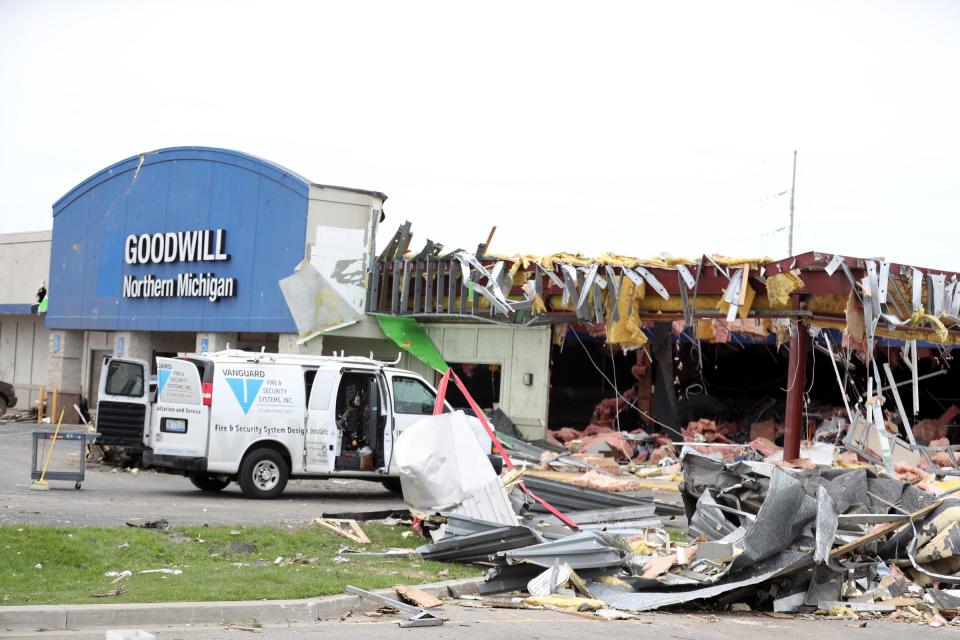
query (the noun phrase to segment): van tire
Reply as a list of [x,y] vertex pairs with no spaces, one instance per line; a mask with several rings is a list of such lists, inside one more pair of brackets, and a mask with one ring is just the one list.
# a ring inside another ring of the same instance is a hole
[[289,467],[283,456],[275,450],[266,448],[257,448],[248,453],[241,464],[238,476],[238,481],[243,493],[249,498],[260,499],[270,499],[278,497],[283,491],[289,478]]
[[381,483],[386,490],[392,493],[397,494],[402,496],[402,486],[401,481],[397,478],[387,479],[381,480]]
[[224,489],[230,484],[230,480],[216,476],[202,473],[200,474],[191,474],[189,477],[192,484],[197,488],[205,492],[218,492]]

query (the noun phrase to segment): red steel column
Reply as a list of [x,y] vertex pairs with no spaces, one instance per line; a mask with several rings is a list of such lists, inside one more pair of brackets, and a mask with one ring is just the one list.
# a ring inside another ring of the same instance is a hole
[[803,396],[806,385],[806,368],[808,337],[807,326],[799,319],[790,340],[785,420],[784,453],[783,460],[799,459],[800,449],[801,430],[803,422]]

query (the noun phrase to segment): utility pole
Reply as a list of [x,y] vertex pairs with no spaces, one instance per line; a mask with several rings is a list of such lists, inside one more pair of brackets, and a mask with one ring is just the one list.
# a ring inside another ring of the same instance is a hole
[[788,249],[788,256],[793,256],[794,218],[794,198],[796,179],[797,150],[794,150],[793,155],[793,163],[792,184],[790,194],[790,217],[789,226]]

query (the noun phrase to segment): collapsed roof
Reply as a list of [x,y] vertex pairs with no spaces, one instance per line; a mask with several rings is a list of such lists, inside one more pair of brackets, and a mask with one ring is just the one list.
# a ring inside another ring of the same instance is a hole
[[867,259],[813,251],[776,261],[765,258],[734,258],[705,254],[698,259],[662,258],[643,259],[607,254],[594,258],[572,253],[502,256],[488,253],[489,240],[472,253],[462,249],[442,254],[443,246],[429,240],[417,254],[410,251],[411,224],[402,225],[376,260],[368,288],[368,313],[445,320],[476,320],[529,326],[576,322],[605,327],[607,342],[627,349],[638,348],[648,340],[642,329],[654,321],[683,321],[697,339],[716,340],[731,332],[784,337],[789,331],[789,320],[799,320],[824,328],[844,329],[853,346],[869,354],[877,337],[952,345],[960,339],[960,292],[958,273],[900,264],[877,258]]

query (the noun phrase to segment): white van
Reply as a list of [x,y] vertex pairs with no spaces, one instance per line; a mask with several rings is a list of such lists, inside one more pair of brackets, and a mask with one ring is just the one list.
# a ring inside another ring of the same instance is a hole
[[[103,443],[143,450],[143,464],[186,474],[198,489],[217,492],[235,480],[249,498],[272,498],[281,494],[290,478],[346,477],[379,481],[396,493],[400,488],[392,445],[405,429],[433,411],[437,391],[421,376],[369,358],[272,354],[231,350],[216,353],[169,358],[157,357],[156,393],[152,391],[146,362],[127,358],[110,358],[103,366],[97,411],[97,427]],[[492,451],[492,442],[479,420],[470,416],[470,423],[485,451]],[[497,466],[501,460],[491,455],[491,463]]]

